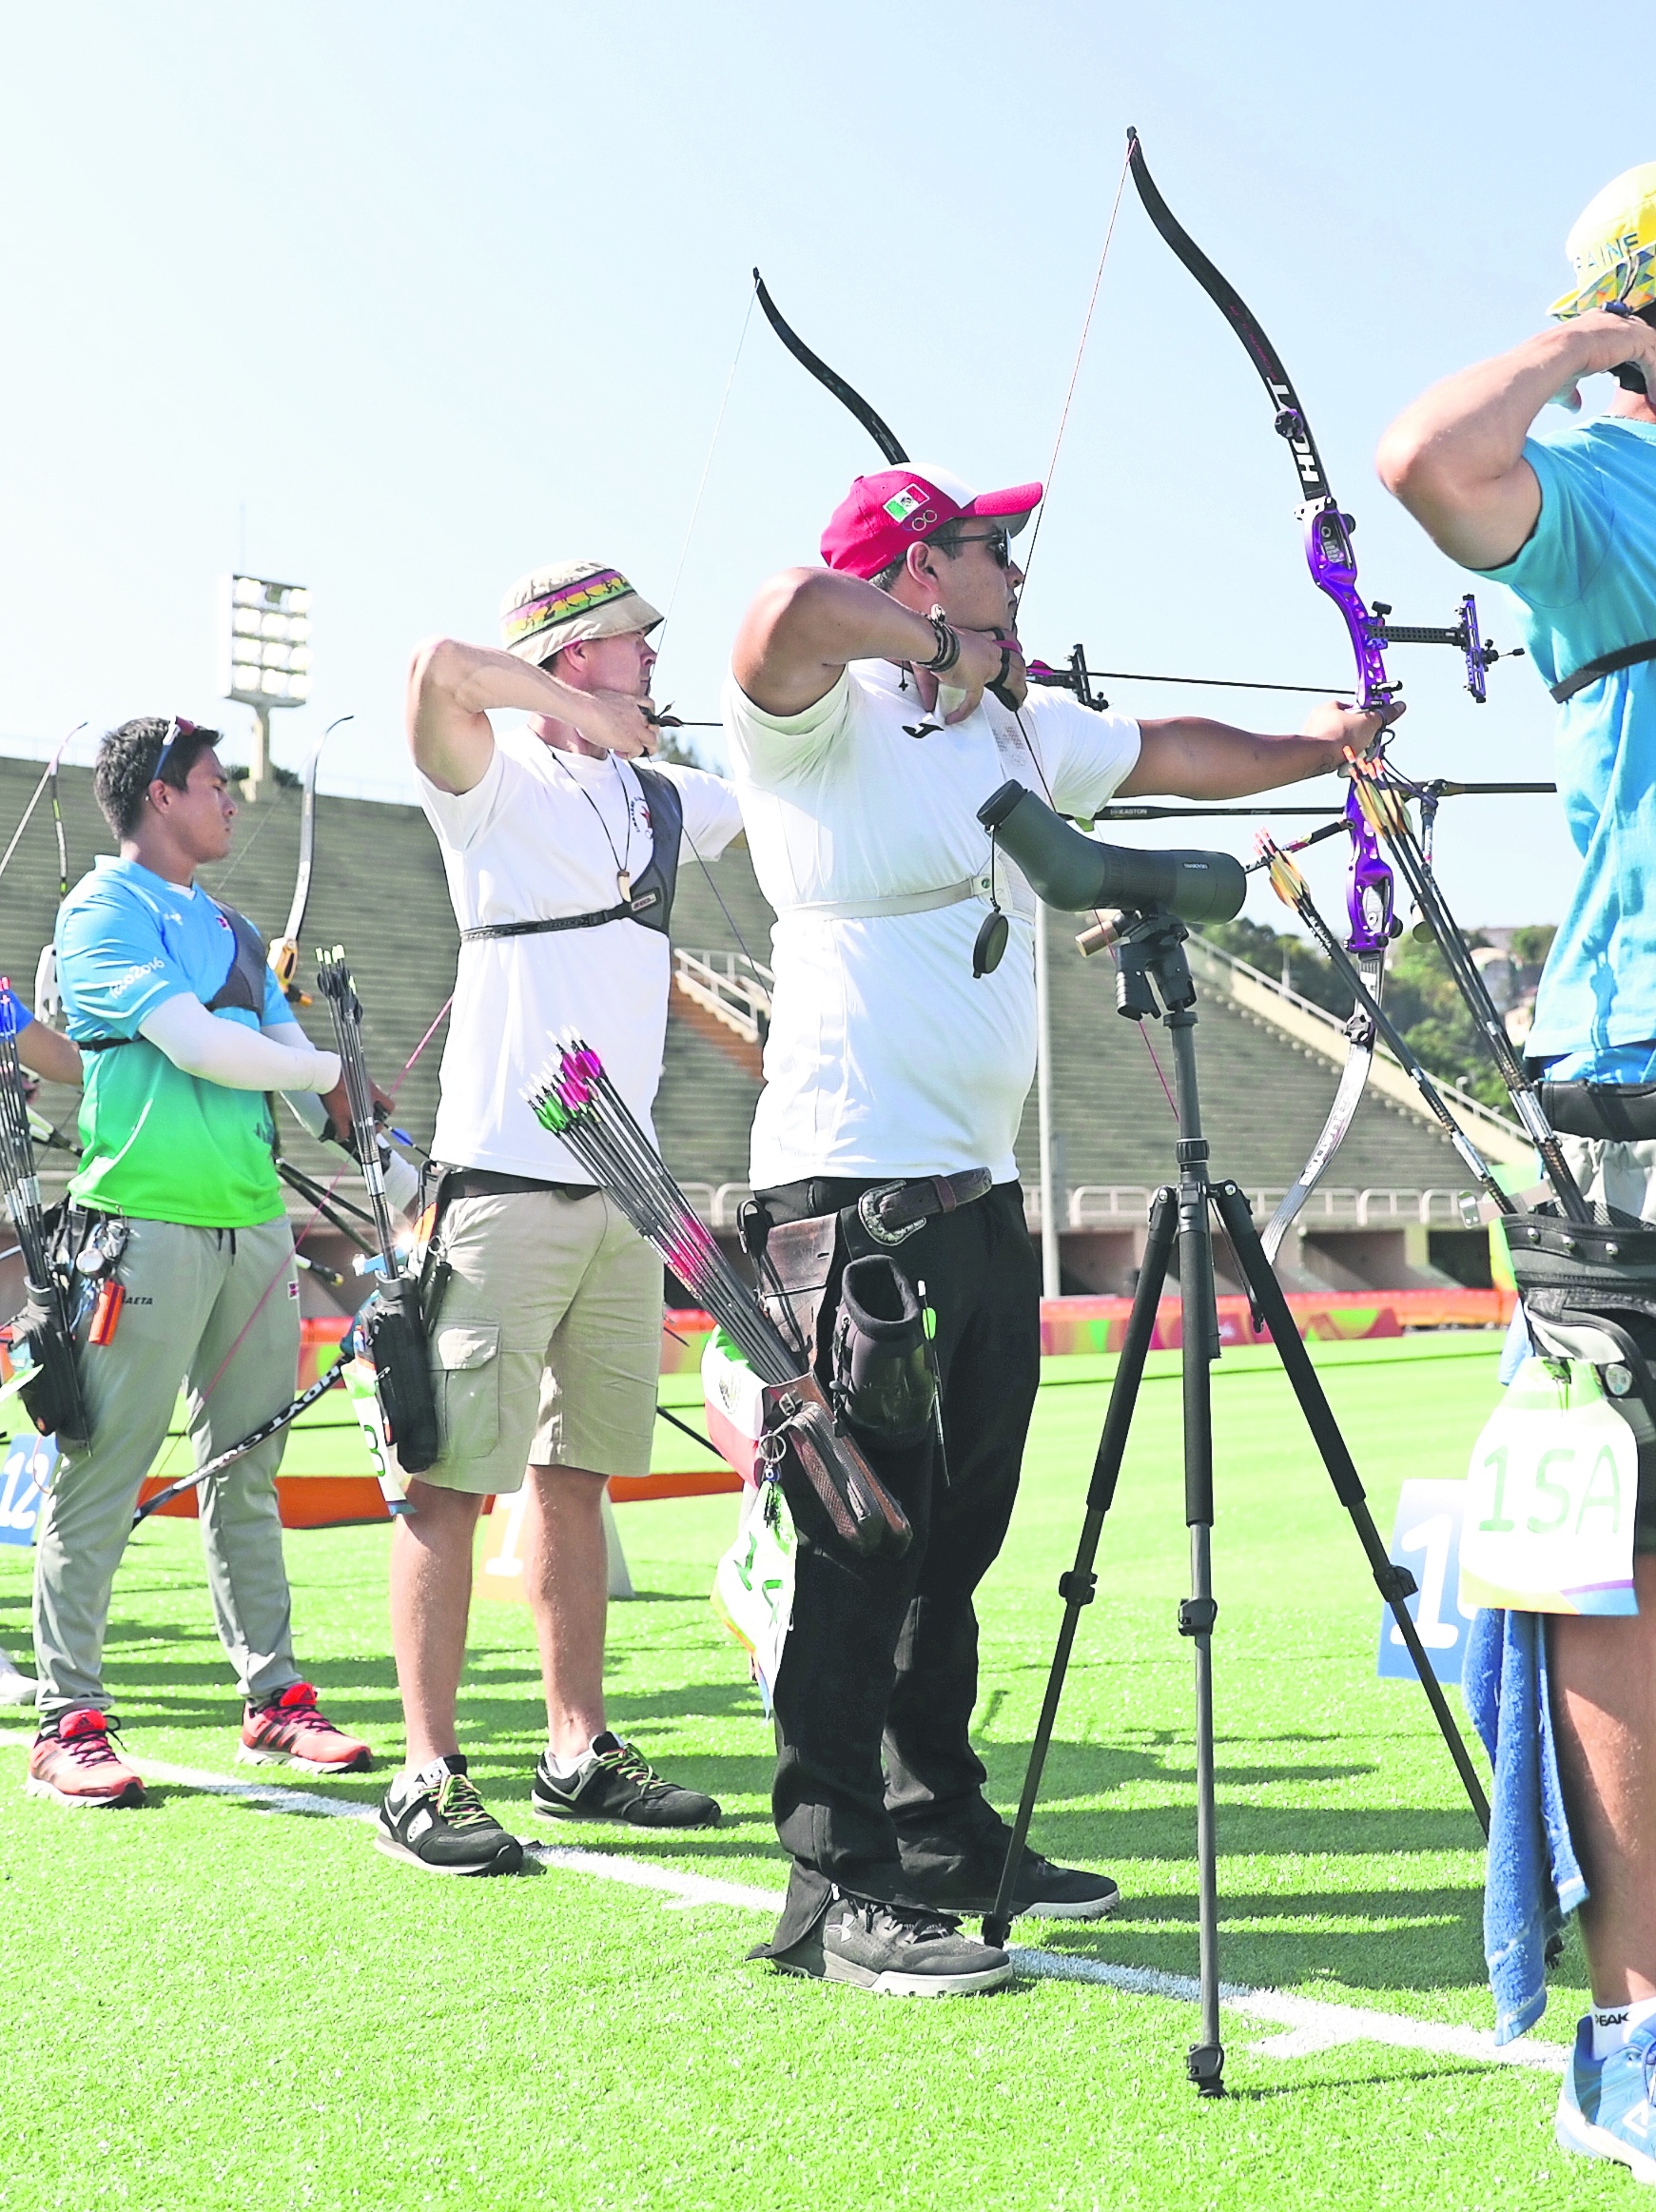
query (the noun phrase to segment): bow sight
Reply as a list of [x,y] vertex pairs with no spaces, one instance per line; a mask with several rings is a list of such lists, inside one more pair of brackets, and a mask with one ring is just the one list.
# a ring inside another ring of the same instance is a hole
[[[1474,595],[1464,595],[1456,622],[1441,627],[1391,624],[1392,604],[1376,600],[1356,618],[1363,633],[1358,651],[1402,644],[1437,644],[1460,650],[1465,660],[1466,690],[1477,704],[1487,703],[1487,670],[1501,658],[1525,657],[1523,647],[1501,649],[1482,637]],[[1091,669],[1084,645],[1077,642],[1062,669],[1038,658],[1025,664],[1028,680],[1044,687],[1067,689],[1084,705],[1098,712],[1107,711],[1111,702],[1092,687],[1105,681],[1150,682],[1336,697],[1351,686],[1320,685]],[[1355,578],[1349,540],[1354,519],[1324,510],[1318,514],[1316,540],[1308,539],[1308,557],[1314,577],[1327,589],[1324,577],[1340,564]],[[1376,689],[1395,697],[1402,685],[1387,677]]]

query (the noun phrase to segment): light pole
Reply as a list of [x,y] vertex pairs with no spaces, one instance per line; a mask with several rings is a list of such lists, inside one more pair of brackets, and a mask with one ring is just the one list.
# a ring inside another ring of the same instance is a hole
[[305,587],[234,573],[221,580],[219,688],[222,695],[252,707],[255,723],[253,752],[244,796],[255,801],[270,777],[269,719],[272,710],[301,706],[308,699],[310,659],[309,628],[310,593]]

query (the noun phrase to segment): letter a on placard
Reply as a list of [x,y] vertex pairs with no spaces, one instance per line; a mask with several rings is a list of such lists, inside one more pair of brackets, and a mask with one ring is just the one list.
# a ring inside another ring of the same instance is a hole
[[[1596,1458],[1577,1516],[1577,1534],[1581,1531],[1588,1511],[1609,1509],[1612,1532],[1619,1531],[1622,1500],[1620,1475],[1614,1455],[1602,1448]],[[1601,1472],[1605,1475],[1607,1486],[1601,1496],[1598,1486]]]

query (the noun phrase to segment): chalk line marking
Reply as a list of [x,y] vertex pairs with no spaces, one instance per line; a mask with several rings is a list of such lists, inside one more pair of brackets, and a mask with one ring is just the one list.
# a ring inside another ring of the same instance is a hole
[[[1248,2019],[1275,2024],[1286,2031],[1250,2044],[1249,2050],[1273,2059],[1294,2060],[1359,2042],[1444,2055],[1482,2064],[1515,2066],[1561,2075],[1569,2056],[1568,2047],[1526,2037],[1497,2047],[1490,2031],[1323,2001],[1245,1985],[1220,1984],[1221,2003]],[[657,1893],[670,1909],[713,1906],[774,1914],[780,1906],[781,1889],[724,1881],[590,1849],[555,1846],[526,1837],[526,1853],[545,1866]],[[263,1811],[365,1822],[375,1819],[373,1809],[309,1791],[138,1758],[130,1763],[154,1782],[244,1802]],[[1124,1995],[1153,1996],[1179,2003],[1197,2004],[1199,1985],[1192,1978],[1013,1944],[1009,1950],[1019,1972],[1032,1977],[1094,1984]],[[0,1744],[27,1745],[33,1732],[0,1730]]]

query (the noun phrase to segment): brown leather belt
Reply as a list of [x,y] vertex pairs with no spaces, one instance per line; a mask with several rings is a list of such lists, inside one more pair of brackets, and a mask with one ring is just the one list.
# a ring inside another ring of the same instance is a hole
[[916,1231],[925,1222],[954,1211],[987,1195],[993,1187],[992,1172],[986,1167],[973,1167],[949,1176],[922,1177],[911,1180],[864,1183],[857,1179],[817,1177],[754,1193],[761,1206],[773,1200],[783,1201],[783,1212],[796,1218],[812,1218],[852,1212],[876,1244],[895,1245]]
[[947,1214],[988,1194],[992,1186],[992,1173],[986,1166],[965,1170],[951,1177],[938,1176],[869,1187],[857,1201],[857,1213],[863,1226],[877,1243],[895,1244],[930,1219]]

